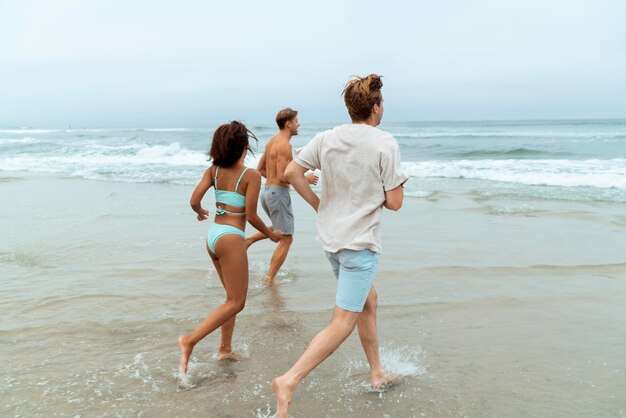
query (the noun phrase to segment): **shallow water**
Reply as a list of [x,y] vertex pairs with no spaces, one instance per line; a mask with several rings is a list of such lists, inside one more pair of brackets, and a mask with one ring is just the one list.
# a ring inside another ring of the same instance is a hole
[[[218,335],[211,335],[197,346],[190,363],[189,386],[181,385],[177,370],[179,354],[176,337],[193,329],[225,296],[202,244],[209,223],[198,223],[187,205],[191,187],[166,184],[137,184],[91,181],[79,178],[10,173],[0,178],[0,299],[0,370],[3,380],[0,401],[3,416],[163,416],[268,417],[275,412],[269,381],[292,365],[315,334],[328,323],[334,302],[334,278],[314,236],[313,212],[294,196],[297,234],[289,257],[279,277],[284,283],[273,289],[260,285],[273,247],[268,241],[256,244],[250,249],[251,283],[246,309],[238,316],[234,347],[249,358],[237,363],[216,361]],[[376,283],[380,304],[378,323],[384,366],[405,376],[403,384],[380,393],[369,388],[367,365],[356,335],[352,335],[340,349],[301,383],[291,411],[293,417],[391,417],[534,416],[555,417],[626,416],[626,360],[622,349],[626,344],[626,313],[623,302],[626,296],[626,221],[622,203],[491,196],[465,188],[450,188],[425,197],[408,199],[400,213],[385,213],[382,226],[385,249]],[[210,196],[204,206],[213,208]]]

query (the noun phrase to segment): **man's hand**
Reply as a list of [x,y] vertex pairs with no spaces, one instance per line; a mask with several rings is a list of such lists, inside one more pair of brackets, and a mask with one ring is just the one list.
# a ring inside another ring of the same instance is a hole
[[318,181],[319,177],[313,173],[310,173],[305,176],[309,184],[311,184],[316,185]]
[[209,218],[209,211],[204,209],[200,209],[202,210],[197,214],[197,217],[198,221],[203,221]]

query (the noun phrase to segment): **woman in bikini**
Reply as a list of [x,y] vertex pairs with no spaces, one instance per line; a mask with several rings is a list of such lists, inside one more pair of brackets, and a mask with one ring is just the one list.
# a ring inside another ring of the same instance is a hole
[[221,326],[221,342],[217,358],[237,360],[241,357],[234,353],[231,345],[236,316],[244,307],[248,288],[248,263],[244,230],[247,222],[277,243],[283,234],[279,231],[270,230],[257,214],[257,204],[261,182],[261,175],[257,170],[245,167],[244,162],[248,150],[250,134],[256,140],[254,136],[240,121],[222,125],[215,131],[209,155],[214,164],[207,170],[191,196],[190,203],[200,222],[208,219],[209,212],[201,206],[202,199],[209,188],[214,186],[216,199],[216,212],[214,222],[209,229],[207,237],[207,250],[214,264],[219,277],[226,291],[226,301],[219,306],[191,333],[180,337],[178,341],[181,351],[180,367],[182,373],[186,374],[189,359],[195,344]]

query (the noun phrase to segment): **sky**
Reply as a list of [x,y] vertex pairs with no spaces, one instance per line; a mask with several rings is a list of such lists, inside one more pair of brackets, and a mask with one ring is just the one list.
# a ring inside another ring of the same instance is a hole
[[204,126],[234,119],[257,123],[272,123],[277,110],[288,105],[300,111],[300,121],[323,122],[348,120],[341,96],[342,87],[351,75],[383,74],[386,121],[481,120],[626,118],[626,2],[618,0],[554,0],[328,1],[234,1],[230,2],[137,0],[0,0],[0,127],[161,127]]

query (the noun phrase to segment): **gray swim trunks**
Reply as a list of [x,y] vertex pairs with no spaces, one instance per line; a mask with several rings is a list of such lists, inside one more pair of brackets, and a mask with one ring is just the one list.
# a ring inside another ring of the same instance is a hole
[[269,217],[271,221],[273,228],[281,231],[286,235],[294,235],[294,218],[292,208],[289,188],[277,186],[265,185],[263,188],[260,199],[262,207]]

